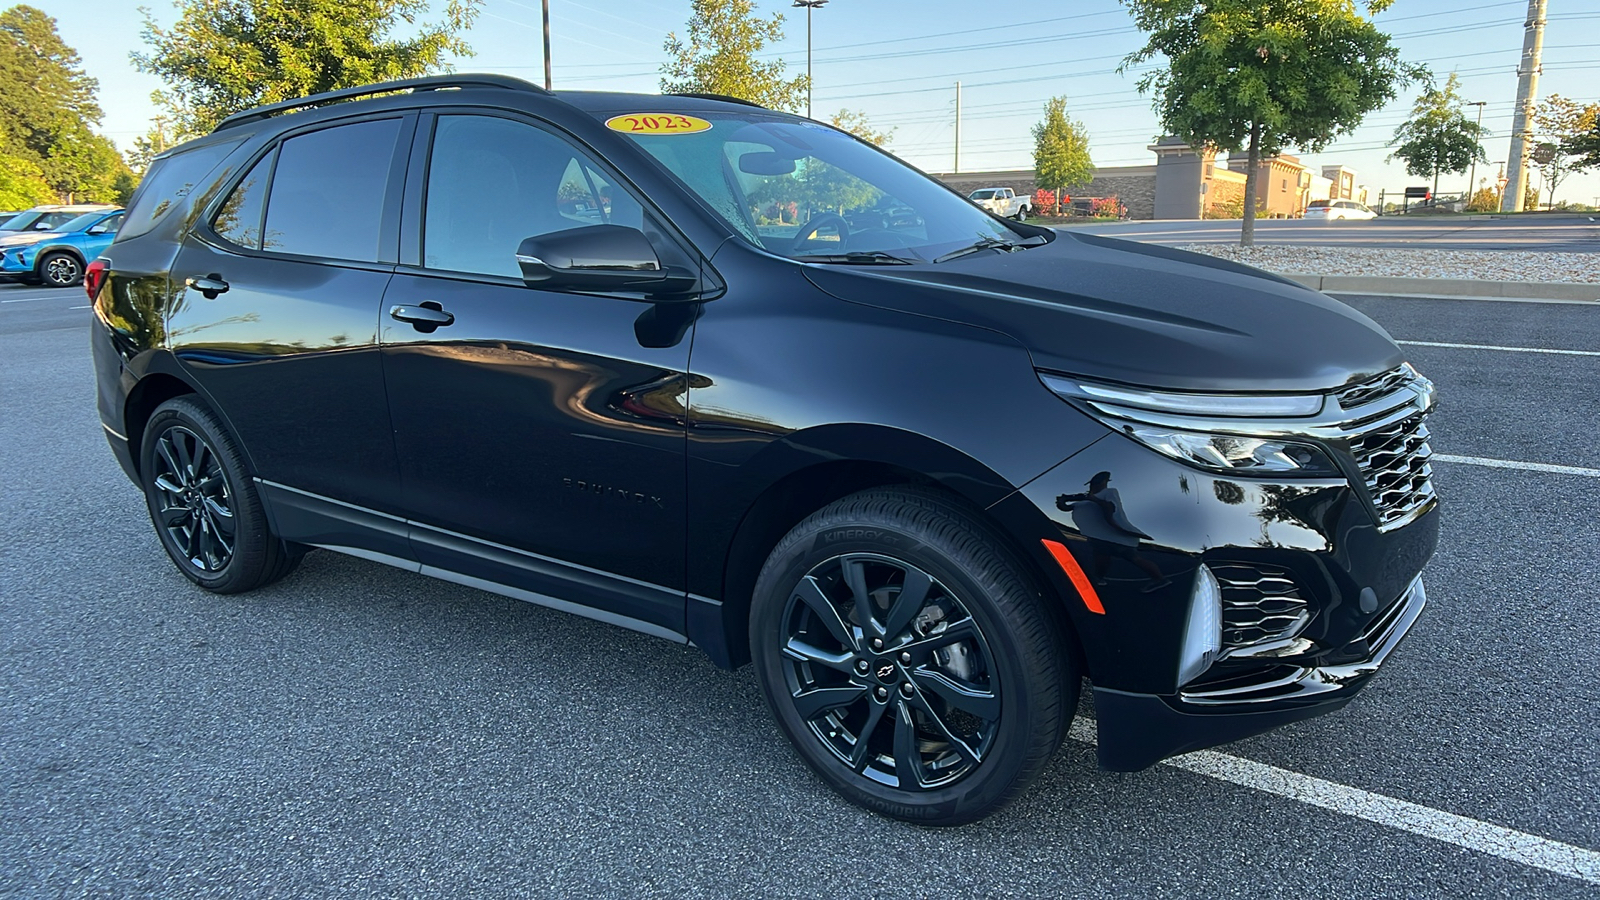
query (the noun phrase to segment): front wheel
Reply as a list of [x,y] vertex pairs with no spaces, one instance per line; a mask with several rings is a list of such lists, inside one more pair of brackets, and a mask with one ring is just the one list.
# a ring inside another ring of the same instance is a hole
[[1026,206],[1022,206],[1017,209],[1014,218],[1015,221],[1022,222],[1026,220],[1029,211]]
[[45,285],[52,287],[70,287],[79,283],[83,276],[83,269],[76,257],[69,253],[59,252],[48,254],[40,260],[38,266],[40,278]]
[[896,818],[928,825],[958,825],[984,817],[1008,803],[1044,768],[1064,734],[1076,703],[1077,676],[1041,599],[1011,553],[974,516],[936,492],[915,488],[865,491],[836,502],[805,519],[774,548],[756,584],[750,627],[752,651],[769,708],[806,763],[834,789],[859,806]]
[[190,396],[170,400],[157,407],[146,424],[142,440],[140,474],[151,518],[163,546],[178,569],[195,584],[215,593],[233,593],[251,590],[281,579],[296,566],[304,549],[284,542],[271,532],[260,498],[248,474],[243,455],[215,415]]

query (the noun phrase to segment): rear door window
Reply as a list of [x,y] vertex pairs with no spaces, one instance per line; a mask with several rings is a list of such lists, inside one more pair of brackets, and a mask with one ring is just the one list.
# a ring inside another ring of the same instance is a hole
[[261,246],[269,251],[342,260],[373,262],[378,260],[384,200],[401,119],[395,118],[340,125],[289,138],[280,146],[266,207]]
[[126,215],[125,225],[118,236],[124,239],[139,236],[153,229],[173,207],[178,206],[218,163],[243,141],[241,137],[237,140],[209,144],[180,152],[154,161],[135,194]]
[[277,152],[276,147],[251,168],[222,204],[212,222],[212,227],[220,237],[238,246],[254,250],[262,249],[262,219],[266,206],[266,195]]

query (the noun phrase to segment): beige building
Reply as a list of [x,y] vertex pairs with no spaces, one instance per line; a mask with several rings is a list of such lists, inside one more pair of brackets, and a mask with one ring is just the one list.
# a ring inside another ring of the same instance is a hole
[[[1127,208],[1130,219],[1172,219],[1237,218],[1242,216],[1247,153],[1230,154],[1224,168],[1213,152],[1198,151],[1170,135],[1148,147],[1157,156],[1154,165],[1098,167],[1091,183],[1069,193],[1075,198],[1101,198],[1115,195]],[[1265,217],[1299,217],[1312,199],[1353,199],[1366,203],[1366,187],[1356,184],[1354,171],[1342,166],[1325,166],[1319,176],[1292,155],[1280,154],[1262,159],[1257,176],[1258,215]],[[932,173],[936,177],[962,194],[985,187],[1008,187],[1020,195],[1032,196],[1036,189],[1033,169],[961,173]]]

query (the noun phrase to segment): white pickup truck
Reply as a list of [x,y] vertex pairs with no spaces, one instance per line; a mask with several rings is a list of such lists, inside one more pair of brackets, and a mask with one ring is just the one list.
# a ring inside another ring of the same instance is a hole
[[969,199],[977,205],[998,215],[1022,221],[1031,213],[1031,198],[1024,196],[1017,196],[1011,188],[995,187],[975,190],[969,195]]

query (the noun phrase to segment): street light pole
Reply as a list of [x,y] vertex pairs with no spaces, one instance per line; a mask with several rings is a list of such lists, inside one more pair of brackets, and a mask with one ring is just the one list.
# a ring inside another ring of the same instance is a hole
[[[1476,193],[1476,180],[1475,176],[1476,166],[1476,154],[1472,162],[1468,189],[1465,202],[1462,209],[1464,213],[1471,205]],[[1478,133],[1475,137],[1481,136],[1481,121],[1486,101],[1468,102],[1466,105],[1473,105],[1478,107],[1477,121]]]
[[806,8],[807,12],[807,80],[808,84],[807,97],[807,118],[813,118],[812,111],[812,10],[823,8],[829,0],[793,0],[793,8]]
[[543,0],[542,5],[544,81],[544,86],[547,91],[552,89],[552,70],[550,44],[550,25],[549,0]]

